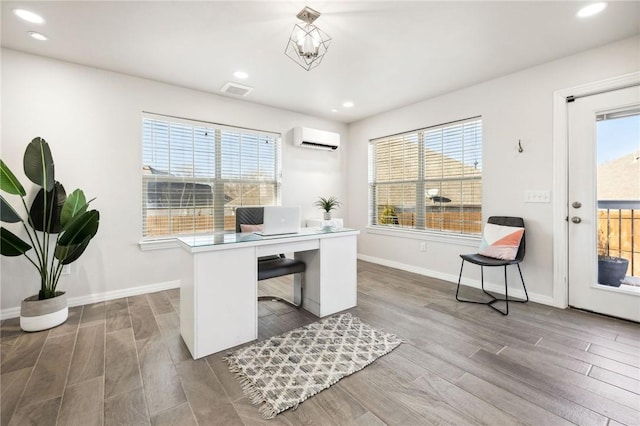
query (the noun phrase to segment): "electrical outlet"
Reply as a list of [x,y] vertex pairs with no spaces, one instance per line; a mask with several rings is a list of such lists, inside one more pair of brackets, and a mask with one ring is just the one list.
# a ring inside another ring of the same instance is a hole
[[61,275],[70,275],[71,273],[71,268],[70,264],[66,264],[68,265],[63,265],[61,273]]
[[420,245],[420,250],[421,252],[425,252],[426,250],[426,242],[421,242]]
[[524,196],[524,201],[527,203],[551,203],[550,194],[550,190],[526,190]]

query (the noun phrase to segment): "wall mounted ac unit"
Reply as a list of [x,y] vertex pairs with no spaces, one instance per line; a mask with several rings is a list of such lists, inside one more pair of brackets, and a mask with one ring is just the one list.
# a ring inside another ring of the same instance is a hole
[[336,150],[340,144],[340,134],[326,131],[302,127],[295,127],[293,130],[293,141],[295,146],[299,146],[317,149],[330,150]]

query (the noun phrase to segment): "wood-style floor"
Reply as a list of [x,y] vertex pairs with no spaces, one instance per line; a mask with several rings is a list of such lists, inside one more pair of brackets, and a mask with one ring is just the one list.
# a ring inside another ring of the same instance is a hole
[[[223,353],[192,361],[179,335],[178,289],[72,308],[67,323],[49,331],[28,334],[20,332],[17,319],[1,323],[1,425],[260,425],[429,425],[521,425],[640,425],[640,325],[596,315],[533,304],[512,304],[510,316],[504,317],[485,306],[457,303],[454,298],[454,284],[364,262],[358,262],[358,307],[351,311],[367,323],[403,337],[407,341],[391,353],[271,421],[265,421],[243,395],[239,385],[222,360]],[[316,320],[311,314],[274,302],[260,302],[259,339],[281,333]],[[278,291],[287,283],[270,281],[267,285]],[[224,327],[224,324],[210,324],[206,327]]]

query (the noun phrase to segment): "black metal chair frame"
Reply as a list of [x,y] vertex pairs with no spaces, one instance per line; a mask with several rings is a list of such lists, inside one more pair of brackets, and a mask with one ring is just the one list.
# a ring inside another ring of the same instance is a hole
[[[519,263],[523,260],[525,253],[525,235],[523,234],[518,251],[514,260],[503,260],[491,258],[477,254],[460,255],[462,261],[456,293],[456,300],[461,302],[487,305],[501,314],[506,316],[509,312],[509,302],[524,303],[529,301],[527,290],[524,281]],[[481,288],[484,293],[492,298],[488,302],[461,299],[459,296],[461,278],[465,260],[478,265],[481,267]],[[505,298],[497,298],[484,289],[484,267],[504,266]],[[516,265],[518,270],[526,298],[525,300],[509,299],[508,293],[507,268],[510,265]],[[524,227],[524,221],[521,217],[493,216],[488,219],[487,223],[501,225],[505,226]],[[493,305],[499,301],[504,301],[506,309],[504,311]]]
[[[304,272],[306,269],[306,265],[303,261],[296,259],[289,259],[283,254],[267,256],[257,258],[258,276],[258,281],[297,273],[301,273],[300,300],[299,304],[277,296],[259,296],[257,301],[276,301],[284,303],[297,309],[301,309],[304,298]],[[235,212],[236,216],[236,232],[241,232],[241,224],[250,224],[255,225],[263,223],[264,211],[263,207],[238,207]]]

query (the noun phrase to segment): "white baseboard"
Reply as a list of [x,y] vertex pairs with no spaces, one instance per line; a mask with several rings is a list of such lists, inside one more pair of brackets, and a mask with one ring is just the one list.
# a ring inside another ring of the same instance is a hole
[[[357,259],[365,261],[430,277],[453,283],[457,285],[459,275],[455,275],[432,270],[385,259],[359,254],[357,256]],[[534,302],[550,306],[554,306],[552,297],[539,294],[528,291],[529,299]],[[504,285],[501,285],[485,282],[485,289],[494,293],[503,295]],[[480,281],[463,277],[460,284],[480,289],[481,285]],[[508,290],[511,297],[525,299],[525,292],[521,289],[510,289]]]
[[[101,293],[95,293],[90,295],[77,297],[68,299],[68,306],[71,307],[111,300],[171,289],[180,287],[180,281],[169,281],[167,282],[157,283]],[[430,277],[457,284],[458,276],[389,260],[360,254],[356,257],[361,260]],[[545,305],[554,306],[553,298],[535,293],[529,292],[529,297],[531,301]],[[19,317],[20,315],[20,306],[11,308],[7,308],[0,311],[0,320]],[[479,289],[481,286],[479,281],[463,277],[461,284]],[[485,288],[500,295],[504,286],[490,283],[486,283]],[[524,291],[519,289],[512,289],[509,294],[517,298],[525,298]]]
[[[124,289],[92,294],[91,295],[68,298],[68,306],[71,307],[95,303],[127,297],[156,292],[180,287],[180,281],[176,280],[128,288]],[[20,315],[20,307],[7,308],[0,311],[0,320],[19,317]]]

